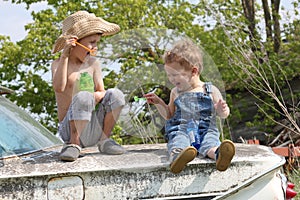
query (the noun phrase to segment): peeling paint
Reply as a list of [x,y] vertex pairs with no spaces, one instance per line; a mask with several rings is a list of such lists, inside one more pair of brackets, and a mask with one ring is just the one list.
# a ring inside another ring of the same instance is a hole
[[[237,150],[231,166],[224,172],[218,172],[215,168],[215,162],[209,159],[197,158],[190,163],[181,174],[175,175],[169,172],[169,166],[165,144],[159,144],[157,145],[130,145],[125,147],[129,152],[125,154],[115,156],[100,154],[96,147],[84,149],[82,156],[76,162],[63,162],[58,160],[58,153],[60,149],[52,149],[39,154],[28,155],[23,157],[3,160],[3,164],[0,168],[0,199],[36,199],[40,200],[57,199],[85,199],[89,200],[108,199],[135,199],[178,196],[219,194],[240,185],[245,181],[277,164],[282,158],[276,155],[266,147],[255,145],[236,144]],[[243,174],[239,177],[235,174]]]
[[68,176],[66,177],[59,177],[51,178],[48,182],[47,193],[48,191],[48,200],[56,200],[60,199],[65,200],[80,200],[84,199],[84,189],[83,180],[78,176]]

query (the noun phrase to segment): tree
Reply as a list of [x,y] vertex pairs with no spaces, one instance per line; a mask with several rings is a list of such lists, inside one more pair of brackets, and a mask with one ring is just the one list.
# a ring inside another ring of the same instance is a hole
[[[127,41],[122,38],[113,42],[110,37],[103,37],[99,49],[111,48],[114,56],[106,55],[104,51],[101,58],[104,62],[105,77],[104,81],[107,87],[113,87],[125,81],[126,85],[130,85],[127,80],[133,79],[132,75],[137,74],[142,70],[151,66],[162,69],[160,57],[167,46],[163,47],[160,43],[159,37],[172,42],[172,35],[159,31],[155,33],[155,41],[149,33],[154,30],[173,30],[182,35],[192,39],[204,49],[218,67],[218,73],[222,74],[222,79],[226,84],[225,91],[233,91],[227,97],[229,103],[245,92],[251,81],[256,81],[243,71],[245,69],[255,72],[254,68],[249,69],[248,66],[262,67],[259,71],[271,68],[274,74],[284,73],[289,80],[299,75],[298,65],[299,45],[299,21],[295,20],[285,25],[283,30],[279,29],[279,9],[280,1],[272,0],[269,6],[266,1],[262,1],[268,41],[264,41],[258,30],[258,21],[256,13],[261,9],[254,1],[235,0],[227,1],[214,0],[197,2],[180,0],[170,1],[163,0],[143,1],[124,0],[78,1],[72,0],[67,2],[60,0],[48,0],[49,7],[39,12],[32,12],[34,22],[25,26],[28,34],[25,39],[14,44],[6,37],[0,36],[0,84],[5,85],[17,91],[14,95],[8,96],[16,103],[38,115],[38,119],[52,131],[56,133],[57,121],[55,99],[50,80],[45,78],[49,73],[51,61],[60,55],[51,55],[51,50],[56,38],[60,35],[60,23],[68,15],[78,10],[86,10],[120,25],[122,30],[119,35],[133,31]],[[233,115],[229,120],[233,122],[239,122],[242,109],[233,107]],[[39,0],[12,0],[12,3],[26,3],[28,7]],[[132,85],[124,89],[129,94],[136,89],[136,85]],[[284,86],[285,81],[275,77],[280,89]],[[264,118],[263,113],[258,113],[258,119],[263,123],[268,124]],[[267,77],[271,84],[275,84],[274,77],[270,72]],[[150,90],[158,86],[154,84],[148,84],[143,90]],[[111,68],[110,63],[118,65],[120,69],[116,70]],[[288,42],[283,44],[280,37],[284,36]],[[284,68],[279,68],[275,66],[289,66]],[[127,51],[118,51],[129,47]],[[267,100],[263,99],[266,103],[273,100]],[[295,9],[298,5],[295,0]],[[259,77],[257,81],[263,81]]]
[[[29,24],[25,27],[29,34],[25,39],[14,44],[7,38],[1,37],[0,45],[1,52],[0,57],[1,65],[0,74],[1,78],[0,83],[18,92],[8,97],[19,105],[38,115],[41,122],[54,132],[56,131],[57,123],[57,119],[55,99],[53,91],[51,87],[51,80],[45,80],[43,75],[49,75],[50,63],[60,55],[52,55],[51,50],[56,38],[60,35],[60,23],[66,16],[78,10],[86,10],[113,22],[119,24],[123,31],[145,27],[162,28],[170,28],[186,34],[192,36],[200,34],[205,30],[199,25],[193,25],[193,21],[197,15],[196,11],[193,5],[185,1],[177,1],[171,2],[162,0],[152,1],[130,1],[120,0],[110,1],[106,0],[100,1],[54,1],[48,0],[49,7],[39,12],[32,12],[34,23]],[[115,86],[125,72],[139,66],[141,62],[149,61],[159,63],[161,53],[159,49],[148,48],[151,46],[151,41],[145,40],[141,45],[144,49],[138,49],[130,54],[124,54],[117,58],[122,63],[121,70],[118,74],[114,73],[108,69],[108,74],[105,78],[105,82],[107,86],[111,87]],[[11,3],[26,3],[28,7],[33,3],[39,1],[23,0],[13,1]],[[109,37],[101,39],[103,44]]]
[[[262,37],[258,37],[252,24],[256,22],[253,16],[254,11],[253,2],[248,1],[243,3],[246,26],[238,21],[235,21],[223,12],[216,14],[215,18],[221,28],[230,39],[230,44],[219,41],[219,43],[225,47],[224,51],[228,56],[229,64],[234,73],[242,83],[241,86],[254,96],[258,102],[255,103],[258,108],[258,113],[248,125],[263,127],[263,130],[272,131],[270,128],[275,126],[276,124],[288,130],[285,136],[279,135],[288,140],[278,142],[278,138],[275,134],[270,134],[270,146],[275,144],[299,143],[300,141],[299,114],[298,108],[299,102],[299,95],[290,84],[294,77],[299,77],[299,70],[295,69],[294,60],[286,54],[296,55],[284,46],[296,45],[295,51],[299,54],[299,41],[294,31],[293,33],[285,32],[285,37],[289,38],[288,44],[282,44],[279,26],[279,1],[271,1],[272,5],[272,14],[270,15],[266,2],[264,2],[264,7],[266,23],[267,37],[271,37],[265,42]],[[235,27],[238,30],[244,30],[239,34],[234,34],[231,27]],[[250,34],[247,39],[243,33]],[[274,24],[273,29],[269,29],[271,24]],[[272,15],[273,23],[269,22]],[[292,27],[297,29],[297,25]],[[290,67],[285,67],[287,65]]]

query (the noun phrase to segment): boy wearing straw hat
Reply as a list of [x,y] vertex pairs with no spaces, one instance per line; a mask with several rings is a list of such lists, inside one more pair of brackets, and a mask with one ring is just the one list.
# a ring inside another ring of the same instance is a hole
[[53,54],[62,50],[61,57],[54,61],[51,65],[53,86],[55,92],[58,109],[59,128],[58,132],[60,136],[65,143],[60,155],[60,159],[66,161],[75,161],[79,156],[82,147],[97,145],[100,152],[108,154],[123,154],[126,150],[109,137],[122,109],[125,103],[123,92],[117,89],[111,89],[105,90],[101,72],[100,62],[93,56],[97,50],[97,42],[99,42],[101,36],[112,35],[118,32],[121,28],[116,24],[108,22],[103,19],[85,11],[78,11],[65,19],[62,24],[62,34],[56,41],[53,48]]

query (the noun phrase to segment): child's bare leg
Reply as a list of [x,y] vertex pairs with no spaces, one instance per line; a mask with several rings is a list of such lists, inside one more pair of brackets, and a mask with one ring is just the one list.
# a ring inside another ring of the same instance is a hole
[[215,151],[216,151],[218,147],[213,147],[210,149],[209,150],[207,153],[207,156],[212,159],[216,160],[216,156]]
[[98,148],[100,152],[113,155],[117,155],[125,153],[125,149],[114,141],[114,140],[109,139],[109,138],[114,127],[122,109],[122,107],[120,107],[118,108],[111,111],[113,112],[109,112],[105,115],[104,122],[103,133],[100,139],[100,141],[98,145]]
[[86,120],[72,120],[68,123],[70,123],[70,144],[66,145],[62,150],[60,155],[60,159],[64,161],[74,161],[79,157],[81,149],[80,144],[80,135],[84,129],[88,121]]
[[70,131],[71,133],[70,138],[70,142],[71,144],[75,144],[79,146],[80,146],[80,136],[83,131],[85,127],[88,122],[87,120],[73,120],[71,121],[70,122]]
[[115,109],[110,112],[106,113],[104,120],[103,126],[103,133],[100,139],[100,141],[103,140],[108,139],[110,136],[118,118],[122,109],[122,107]]

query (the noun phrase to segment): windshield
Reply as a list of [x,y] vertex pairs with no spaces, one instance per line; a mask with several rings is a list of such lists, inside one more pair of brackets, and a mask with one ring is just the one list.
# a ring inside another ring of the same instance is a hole
[[11,102],[3,97],[0,96],[0,157],[4,157],[13,155],[18,154],[22,154],[42,149],[53,146],[57,144],[61,144],[62,142],[48,130],[31,117],[31,116]]

